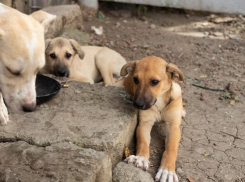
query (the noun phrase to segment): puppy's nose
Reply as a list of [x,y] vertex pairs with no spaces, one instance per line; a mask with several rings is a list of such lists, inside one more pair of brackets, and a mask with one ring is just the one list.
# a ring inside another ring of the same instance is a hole
[[65,69],[60,69],[57,73],[59,74],[57,75],[63,77],[66,76],[67,72]]
[[145,105],[143,100],[137,100],[139,101],[134,101],[133,104],[136,108],[141,109],[143,109]]
[[22,107],[23,111],[27,112],[31,112],[35,110],[36,108],[36,102],[31,102],[33,103],[23,105]]

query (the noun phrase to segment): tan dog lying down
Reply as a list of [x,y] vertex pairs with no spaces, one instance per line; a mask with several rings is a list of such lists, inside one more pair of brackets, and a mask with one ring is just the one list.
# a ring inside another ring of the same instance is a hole
[[134,106],[139,109],[139,122],[136,135],[137,137],[137,147],[136,156],[132,155],[127,158],[126,161],[134,163],[138,167],[147,170],[149,167],[149,155],[150,133],[155,121],[164,121],[166,126],[166,131],[165,150],[163,154],[161,164],[158,172],[156,175],[156,181],[167,182],[177,182],[178,178],[175,172],[175,165],[180,138],[181,137],[180,128],[182,113],[183,109],[181,87],[174,80],[184,81],[183,75],[176,65],[166,62],[160,58],[153,56],[137,61],[129,62],[121,69],[121,76],[125,76],[128,75],[124,82],[124,86],[127,93],[132,97]]
[[89,46],[80,46],[75,40],[58,37],[59,38],[50,39],[46,40],[46,48],[45,52],[46,58],[46,64],[44,68],[40,73],[48,73],[63,77],[65,76],[71,79],[83,82],[87,82],[91,84],[101,81],[103,79],[105,86],[115,85],[115,80],[113,76],[119,77],[121,68],[126,62],[124,58],[118,53],[110,49],[105,47]]
[[5,103],[12,111],[33,111],[36,106],[36,94],[35,85],[36,73],[44,66],[45,62],[44,51],[45,51],[44,34],[44,27],[31,17],[0,3],[0,124],[3,125],[9,121],[8,112]]

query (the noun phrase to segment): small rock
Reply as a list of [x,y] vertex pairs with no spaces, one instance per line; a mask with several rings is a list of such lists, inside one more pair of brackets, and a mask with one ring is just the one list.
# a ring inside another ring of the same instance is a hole
[[237,84],[236,86],[235,82],[231,82],[227,84],[229,85],[226,86],[226,88],[229,92],[230,95],[228,96],[231,96],[231,94],[236,94],[236,91],[235,91],[237,88]]
[[223,33],[219,32],[214,32],[213,35],[217,37],[222,37],[223,35]]
[[177,168],[176,170],[177,174],[183,174],[184,172],[181,168]]
[[231,22],[237,19],[230,17],[223,17],[221,18],[216,18],[212,20],[211,21],[218,24],[219,23],[224,23]]
[[207,22],[203,22],[202,25],[204,26],[208,26],[210,24]]
[[118,21],[116,24],[116,27],[119,27],[121,25]]
[[239,96],[235,96],[234,99],[236,101],[240,101],[240,100]]
[[110,41],[110,45],[113,46],[114,46],[114,42],[112,41]]
[[203,78],[207,78],[207,75],[201,75],[198,77]]
[[206,157],[207,157],[211,154],[207,153],[202,154]]
[[231,106],[234,106],[235,104],[235,100],[231,100],[230,103]]
[[235,72],[235,76],[240,77],[241,77],[241,75],[236,73]]
[[229,38],[235,40],[239,40],[240,38],[240,36],[235,34],[232,34],[228,35]]
[[155,24],[151,24],[150,27],[151,29],[155,29],[156,27],[156,25]]
[[158,149],[153,149],[154,154],[155,153],[159,153]]
[[209,18],[211,19],[216,18],[216,15],[215,14],[211,14]]
[[145,49],[149,48],[149,45],[145,44],[141,47],[143,47]]
[[80,90],[76,90],[75,89],[74,93],[78,94],[82,92]]
[[35,161],[31,164],[31,167],[30,165],[31,169],[35,170],[40,169],[41,169],[45,166],[44,165],[43,161],[39,160]]

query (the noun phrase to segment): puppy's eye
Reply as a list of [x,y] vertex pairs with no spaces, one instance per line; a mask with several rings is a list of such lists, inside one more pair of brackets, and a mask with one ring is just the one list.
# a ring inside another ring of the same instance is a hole
[[55,53],[51,53],[50,56],[52,59],[56,59],[56,57]]
[[157,80],[151,80],[150,83],[151,86],[155,86],[160,82]]
[[134,77],[133,79],[135,84],[139,84],[139,81],[137,77]]
[[67,53],[66,54],[66,58],[69,59],[72,55],[73,54]]

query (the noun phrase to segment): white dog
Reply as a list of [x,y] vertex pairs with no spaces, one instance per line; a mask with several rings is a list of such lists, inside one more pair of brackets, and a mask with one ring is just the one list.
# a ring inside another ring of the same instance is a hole
[[33,18],[7,6],[0,3],[0,125],[6,125],[9,120],[7,108],[14,111],[33,111],[36,107],[36,94],[35,85],[36,73],[45,65],[45,54],[44,27]]

